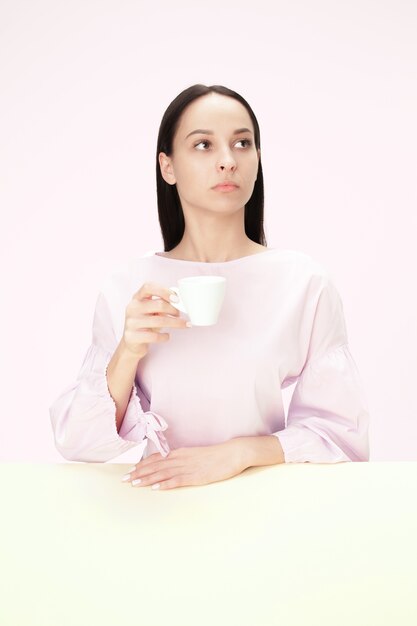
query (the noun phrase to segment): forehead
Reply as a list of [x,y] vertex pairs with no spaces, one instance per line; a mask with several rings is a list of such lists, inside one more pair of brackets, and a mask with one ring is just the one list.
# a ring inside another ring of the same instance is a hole
[[225,96],[212,92],[193,101],[183,112],[176,134],[179,139],[184,139],[188,133],[199,128],[212,130],[214,132],[223,130],[232,132],[236,129],[242,127],[246,127],[253,131],[253,125],[249,114],[244,105],[232,97]]

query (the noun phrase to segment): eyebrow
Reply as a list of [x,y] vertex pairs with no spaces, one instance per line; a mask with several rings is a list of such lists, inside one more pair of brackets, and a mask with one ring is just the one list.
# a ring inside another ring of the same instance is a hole
[[[191,132],[187,135],[185,139],[194,134],[201,134],[214,135],[213,131],[205,129],[198,129]],[[235,130],[233,134],[236,135],[244,132],[248,132],[252,134],[252,130],[251,132],[250,129],[246,128],[241,128],[236,130]]]

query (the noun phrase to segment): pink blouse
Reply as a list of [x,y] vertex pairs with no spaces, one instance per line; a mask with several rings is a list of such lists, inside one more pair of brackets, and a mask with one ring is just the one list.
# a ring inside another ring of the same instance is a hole
[[[163,455],[178,447],[211,445],[242,436],[274,435],[278,437],[283,449],[286,462],[328,463],[369,460],[369,415],[360,377],[349,349],[342,302],[336,288],[325,269],[309,256],[299,251],[268,249],[262,252],[230,261],[214,263],[171,259],[154,252],[126,262],[126,266],[108,277],[98,295],[93,322],[92,339],[76,380],[63,391],[49,409],[57,449],[69,461],[108,462],[136,445],[139,460],[158,450]],[[226,294],[216,326],[163,330],[170,333],[169,342],[150,344],[147,355],[140,360],[129,403],[119,433],[116,428],[116,407],[107,387],[106,368],[123,334],[126,306],[144,282],[156,282],[168,288],[175,285],[181,277],[213,274],[226,277]],[[295,386],[286,416],[281,390],[294,382]]]

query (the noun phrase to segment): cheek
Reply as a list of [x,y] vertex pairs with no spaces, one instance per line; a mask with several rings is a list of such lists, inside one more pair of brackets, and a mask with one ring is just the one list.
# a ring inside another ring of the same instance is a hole
[[255,180],[257,176],[258,170],[258,161],[256,157],[256,156],[252,159],[248,160],[243,164],[242,162],[242,169],[244,168],[245,173],[245,177],[248,181],[251,180]]
[[201,185],[201,182],[206,179],[207,175],[207,167],[195,160],[191,160],[188,162],[183,164],[177,176],[177,180],[179,181],[179,184],[185,184],[191,188],[195,186]]
[[245,154],[242,153],[238,159],[239,165],[239,166],[250,169],[257,168],[258,164],[258,160],[257,155],[255,151],[251,151],[250,153],[246,152]]
[[183,197],[192,198],[196,195],[201,194],[201,190],[205,185],[207,181],[207,174],[199,165],[194,162],[190,162],[186,164],[182,164],[182,167],[176,173],[177,188]]
[[181,163],[181,165],[177,165],[175,169],[175,174],[178,186],[188,181],[190,168],[188,167],[186,163]]

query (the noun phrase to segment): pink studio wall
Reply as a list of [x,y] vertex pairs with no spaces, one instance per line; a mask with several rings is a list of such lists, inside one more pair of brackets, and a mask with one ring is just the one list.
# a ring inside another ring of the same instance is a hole
[[[322,0],[212,2],[200,5],[185,1],[150,3],[118,0],[61,2],[13,0],[0,4],[0,61],[1,343],[1,376],[0,459],[6,461],[63,462],[55,449],[47,407],[76,377],[90,341],[94,304],[102,281],[119,262],[148,251],[163,249],[156,209],[155,152],[158,127],[166,106],[182,89],[196,82],[223,84],[241,93],[252,106],[260,122],[265,189],[265,223],[268,246],[305,251],[329,268],[343,299],[351,350],[364,382],[371,414],[371,461],[417,460],[417,406],[415,384],[417,370],[416,219],[417,4],[399,0],[334,2]],[[287,404],[294,388],[286,389]]]

